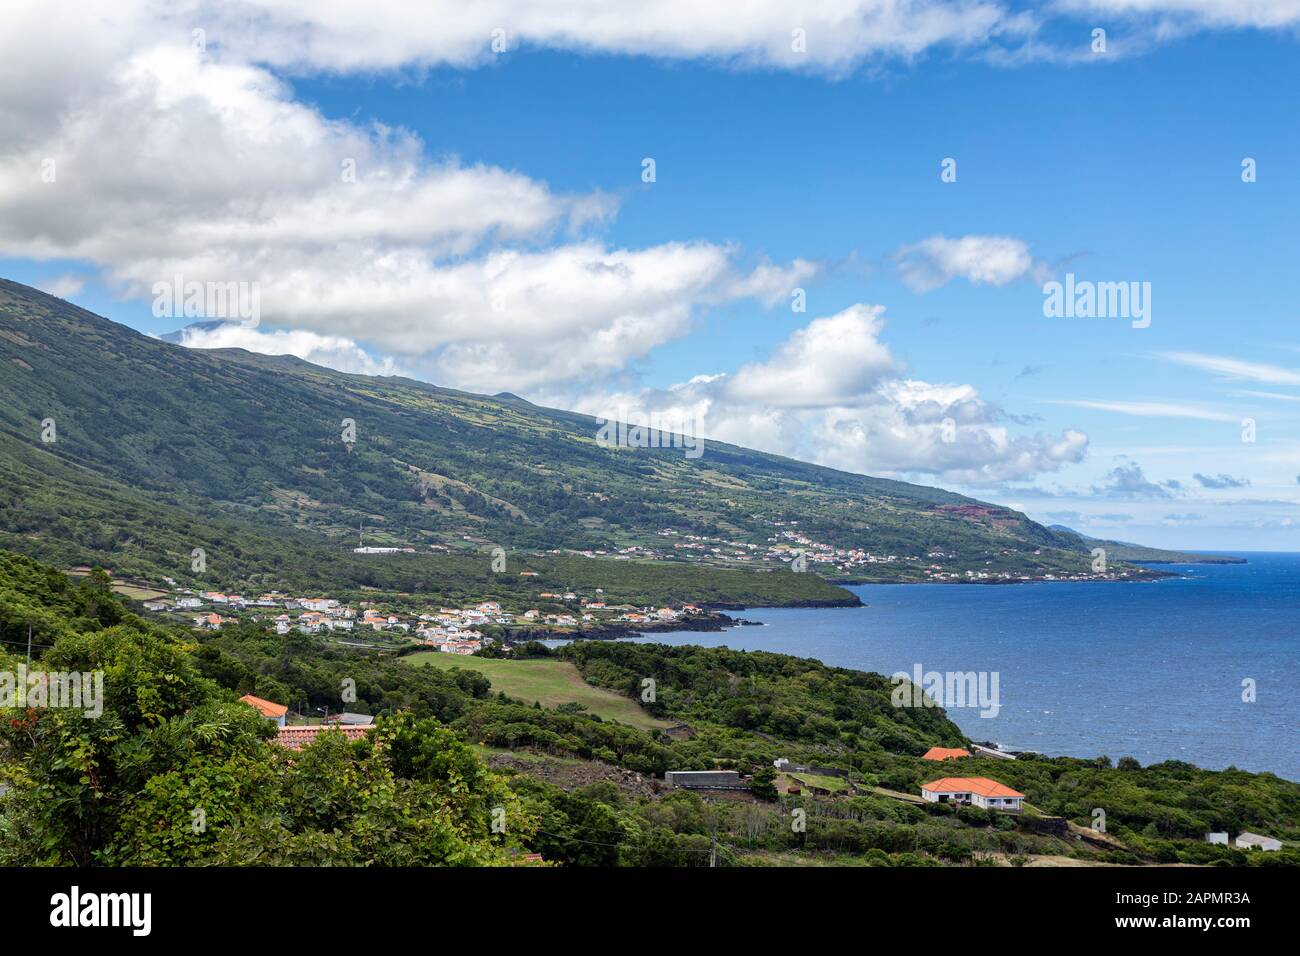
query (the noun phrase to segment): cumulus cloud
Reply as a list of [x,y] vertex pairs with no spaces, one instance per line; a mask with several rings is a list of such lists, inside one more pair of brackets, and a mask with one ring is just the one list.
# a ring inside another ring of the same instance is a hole
[[832,317],[817,319],[791,335],[767,361],[744,365],[726,383],[724,394],[728,399],[741,403],[783,407],[821,407],[856,404],[872,393],[883,377],[899,369],[888,348],[877,338],[883,326],[883,307],[858,304]]
[[[590,233],[616,213],[617,203],[599,192],[561,194],[521,172],[436,154],[410,131],[333,120],[293,98],[292,90],[266,68],[235,58],[210,29],[206,51],[191,46],[189,29],[136,45],[104,38],[96,29],[85,51],[65,49],[57,21],[21,9],[0,36],[0,69],[31,73],[20,83],[0,83],[0,117],[14,122],[0,145],[0,255],[79,259],[100,267],[108,285],[127,297],[147,297],[157,282],[255,284],[267,324],[363,345],[439,382],[481,390],[515,389],[615,371],[684,332],[699,309],[747,298],[773,305],[818,271],[809,260],[749,262],[737,246],[681,240],[643,248],[613,248]],[[276,339],[252,336],[248,344],[275,344]],[[130,4],[101,15],[111,20]]]
[[85,284],[85,278],[76,275],[65,274],[42,281],[35,286],[42,291],[54,296],[65,299],[69,299],[81,291]]
[[1113,468],[1107,475],[1103,485],[1092,487],[1092,494],[1099,496],[1120,499],[1168,499],[1175,497],[1168,487],[1149,481],[1140,466],[1135,461]]
[[1027,244],[1013,237],[994,235],[970,235],[954,238],[938,235],[901,247],[893,255],[894,264],[903,280],[916,291],[930,291],[960,277],[973,283],[1000,286],[1028,275],[1037,266]]
[[392,358],[374,359],[354,341],[343,337],[325,336],[306,330],[266,330],[236,323],[205,323],[193,325],[179,331],[175,337],[176,343],[189,348],[212,349],[234,348],[270,355],[292,355],[309,362],[346,372],[373,375],[400,374]]
[[[198,3],[186,23],[209,22],[212,36],[249,50],[253,58],[291,67],[336,70],[366,70],[435,65],[475,66],[491,60],[497,52],[529,47],[721,61],[732,64],[839,74],[869,59],[914,57],[936,47],[959,48],[984,44],[1005,31],[1014,37],[1020,28],[998,0],[809,0],[794,10],[781,0],[748,0],[742,10],[684,0],[665,0],[651,5],[624,0],[481,0],[475,3],[429,0],[414,17],[409,4],[384,0],[359,6],[298,0],[244,0],[231,3]],[[795,30],[802,31],[803,43],[796,42]]]
[[1216,476],[1196,473],[1192,476],[1202,487],[1210,489],[1230,489],[1248,487],[1251,483],[1249,479],[1243,478],[1236,478],[1227,474],[1220,474]]
[[731,374],[701,375],[667,388],[610,394],[591,393],[562,402],[602,418],[623,410],[700,422],[702,436],[860,473],[931,477],[968,485],[988,485],[1029,479],[1083,459],[1088,445],[1087,435],[1071,429],[1056,435],[1013,435],[1004,412],[967,384],[930,383],[911,375],[880,338],[886,324],[881,306],[857,304],[835,315],[819,318],[791,334],[766,360],[747,364]]

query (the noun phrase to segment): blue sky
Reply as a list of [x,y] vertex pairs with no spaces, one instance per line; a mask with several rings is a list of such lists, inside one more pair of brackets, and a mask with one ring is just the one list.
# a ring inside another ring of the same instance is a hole
[[[1187,548],[1296,550],[1300,486],[1300,317],[1290,289],[1300,198],[1295,23],[1260,30],[1170,2],[1159,19],[1114,3],[1060,5],[1026,28],[1017,10],[976,4],[1003,27],[938,41],[909,56],[866,48],[805,69],[722,33],[713,54],[692,55],[633,21],[617,39],[515,41],[503,56],[428,47],[374,23],[374,62],[353,63],[329,43],[350,25],[324,22],[310,52],[213,20],[201,51],[187,45],[190,19],[167,24],[149,10],[121,26],[133,42],[100,50],[83,75],[44,78],[68,99],[34,120],[37,89],[0,106],[26,124],[13,147],[0,147],[0,172],[56,156],[61,176],[31,200],[0,189],[16,223],[0,233],[0,275],[49,288],[88,308],[148,332],[170,332],[195,318],[151,313],[154,281],[253,281],[263,296],[259,318],[188,343],[289,351],[352,371],[403,373],[475,391],[512,390],[540,402],[593,412],[626,407],[674,411],[703,434],[852,470],[947,486],[1098,535]],[[1069,273],[1085,281],[1151,283],[1151,320],[1045,317],[1043,284]],[[103,115],[120,117],[121,145],[81,114],[98,64]],[[337,191],[332,170],[354,155],[363,191]],[[1109,25],[1111,54],[1088,55],[1089,29]],[[806,289],[807,312],[791,312],[790,289]],[[956,182],[940,182],[940,162],[956,159]],[[1257,161],[1257,182],[1241,181],[1244,157]],[[641,182],[643,158],[655,159],[656,181]],[[506,305],[483,308],[491,290],[504,290]],[[957,423],[957,441],[940,440],[944,420]]]

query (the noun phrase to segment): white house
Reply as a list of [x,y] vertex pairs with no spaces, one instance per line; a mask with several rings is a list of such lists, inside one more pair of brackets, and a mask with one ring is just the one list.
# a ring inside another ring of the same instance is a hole
[[1264,851],[1281,851],[1282,843],[1277,839],[1245,831],[1236,838],[1235,844],[1238,848],[1249,849],[1256,849]]
[[240,698],[241,701],[254,707],[264,718],[273,722],[280,728],[284,728],[286,724],[287,706],[263,699],[250,694],[246,694]]
[[1226,832],[1208,832],[1205,837],[1208,844],[1229,846],[1229,834]]
[[1022,811],[1024,795],[994,780],[980,777],[942,778],[922,785],[921,795],[927,802],[967,804],[987,809],[1015,812]]

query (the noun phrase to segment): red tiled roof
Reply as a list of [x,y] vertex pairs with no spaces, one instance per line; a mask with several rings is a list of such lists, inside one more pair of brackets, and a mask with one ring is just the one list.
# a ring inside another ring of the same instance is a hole
[[288,709],[286,705],[278,704],[249,694],[242,696],[240,700],[256,708],[265,718],[278,718],[284,716]]
[[989,778],[972,777],[968,778],[942,778],[922,785],[922,790],[938,793],[962,793],[967,792],[986,797],[1016,797],[1023,798],[1025,795]]
[[923,755],[922,759],[939,761],[971,756],[967,750],[960,748],[954,748],[932,747]]
[[280,728],[277,735],[277,743],[290,749],[299,750],[315,741],[320,733],[341,733],[349,740],[361,739],[369,730],[373,729],[373,725],[355,726],[339,725],[312,725],[288,726]]

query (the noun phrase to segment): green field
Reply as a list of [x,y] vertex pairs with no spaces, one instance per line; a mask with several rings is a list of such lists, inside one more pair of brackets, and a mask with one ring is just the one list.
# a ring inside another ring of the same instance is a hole
[[443,669],[463,667],[480,671],[490,680],[493,690],[529,703],[538,702],[546,708],[572,702],[582,704],[591,713],[605,719],[618,721],[644,730],[667,729],[673,722],[655,719],[630,698],[587,684],[575,666],[567,661],[545,660],[507,660],[447,654],[439,652],[418,652],[403,659],[417,666],[434,666]]

